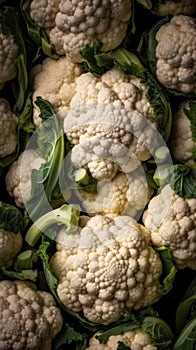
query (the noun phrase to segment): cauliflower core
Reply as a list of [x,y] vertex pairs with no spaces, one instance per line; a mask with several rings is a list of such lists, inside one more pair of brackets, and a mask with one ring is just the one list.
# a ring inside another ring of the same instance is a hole
[[5,178],[6,188],[10,196],[14,198],[17,206],[24,209],[25,202],[30,199],[31,193],[31,173],[33,169],[39,169],[42,163],[46,163],[45,162],[44,158],[40,157],[35,149],[27,149],[19,155],[18,159],[13,162],[8,171]]
[[99,340],[95,337],[101,333],[97,332],[91,339],[90,337],[89,346],[84,350],[117,350],[118,348],[118,342],[122,342],[125,346],[130,348],[132,350],[157,350],[157,347],[152,345],[152,340],[151,336],[147,333],[138,328],[133,329],[135,330],[129,331],[128,331],[120,335],[113,335],[109,337],[107,341],[103,344],[99,343]]
[[0,349],[3,350],[33,350],[38,349],[47,350],[51,350],[51,341],[58,333],[62,329],[63,319],[60,311],[56,306],[53,296],[47,292],[37,290],[37,287],[33,283],[25,281],[18,281],[20,280],[12,281],[4,280],[0,282]]
[[21,250],[23,242],[22,236],[20,232],[18,233],[17,234],[9,231],[5,231],[4,229],[0,229],[0,266],[4,266],[8,268],[12,265],[13,260]]
[[148,207],[143,216],[143,221],[145,226],[150,232],[152,241],[155,246],[169,246],[176,266],[180,269],[188,267],[192,269],[196,269],[196,198],[185,198],[181,197],[174,192],[168,184],[162,189],[161,193],[151,199],[148,205]]
[[196,93],[196,62],[195,58],[196,46],[196,19],[188,16],[180,15],[171,18],[170,22],[164,25],[157,31],[156,38],[158,43],[156,49],[156,58],[157,62],[156,67],[156,75],[158,80],[167,88],[174,89],[183,93]]
[[13,153],[15,151],[17,144],[17,130],[18,120],[16,115],[11,111],[9,103],[6,99],[0,98],[0,158],[2,158]]
[[81,62],[80,52],[87,44],[91,45],[96,40],[97,40],[103,43],[102,51],[108,51],[117,47],[124,39],[131,14],[131,5],[130,0],[88,0],[82,1],[78,0],[70,1],[54,0],[41,3],[39,0],[32,0],[30,7],[30,16],[38,26],[45,29],[50,41],[53,45],[58,55],[65,55],[73,62]]
[[96,323],[109,324],[118,320],[126,309],[139,309],[149,305],[156,301],[158,297],[160,284],[159,280],[162,270],[162,265],[159,256],[150,245],[149,234],[147,230],[130,217],[126,216],[117,216],[113,219],[108,216],[96,215],[88,220],[85,226],[77,233],[73,235],[67,235],[63,230],[59,232],[57,239],[57,251],[50,260],[50,266],[52,271],[58,280],[57,293],[61,301],[69,308],[76,312],[83,311],[84,316],[89,320]]

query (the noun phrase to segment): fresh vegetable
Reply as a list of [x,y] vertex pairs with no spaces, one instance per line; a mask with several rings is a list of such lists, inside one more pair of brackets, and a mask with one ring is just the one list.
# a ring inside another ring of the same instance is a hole
[[0,301],[1,299],[0,319],[1,330],[0,337],[0,345],[2,349],[22,349],[20,350],[40,348],[47,350],[52,349],[52,339],[60,332],[63,323],[63,319],[60,311],[56,305],[54,298],[47,292],[38,290],[35,284],[31,282],[15,280],[14,281],[4,280],[0,282]]

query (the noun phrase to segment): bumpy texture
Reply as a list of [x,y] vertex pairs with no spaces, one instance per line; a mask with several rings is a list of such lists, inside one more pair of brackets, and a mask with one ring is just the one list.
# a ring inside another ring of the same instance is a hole
[[[111,178],[115,176],[118,169],[124,172],[130,172],[137,168],[140,161],[146,160],[152,155],[154,150],[157,146],[157,141],[158,133],[154,122],[150,121],[153,115],[153,109],[147,100],[146,95],[146,89],[135,76],[129,75],[116,68],[112,68],[100,77],[97,77],[90,73],[85,73],[76,79],[76,91],[71,101],[69,110],[64,120],[64,131],[67,137],[74,146],[72,150],[71,159],[73,163],[76,167],[83,167],[87,166],[95,178],[100,179],[100,162],[101,164],[101,172],[105,174],[104,178]],[[112,164],[117,164],[117,168]]]
[[193,141],[192,136],[191,125],[190,121],[186,115],[184,111],[184,109],[189,110],[189,101],[184,101],[184,102],[180,104],[178,111],[175,113],[173,121],[170,139],[170,149],[172,157],[178,162],[180,163],[184,163],[190,165],[194,163],[192,156],[193,156],[193,149],[196,148],[196,142]]
[[41,124],[41,118],[39,117],[40,111],[38,107],[36,106],[35,101],[38,96],[40,96],[44,99],[50,102],[55,112],[63,115],[66,109],[69,105],[71,99],[75,93],[75,79],[83,73],[82,67],[78,64],[71,63],[66,57],[62,57],[56,60],[49,58],[44,59],[41,64],[35,66],[31,72],[31,88],[33,92],[33,99],[34,105],[33,116],[34,124],[38,126]]
[[1,98],[0,101],[0,158],[2,158],[13,153],[15,151],[17,144],[17,128],[18,120],[16,115],[11,111],[9,103],[6,99]]
[[82,311],[85,317],[89,320],[96,323],[109,324],[116,321],[121,317],[121,313],[127,309],[139,309],[144,307],[150,305],[157,300],[160,286],[159,281],[162,270],[162,265],[159,257],[155,251],[150,245],[149,234],[145,228],[130,217],[126,216],[117,216],[113,218],[106,216],[96,215],[88,220],[85,226],[77,233],[73,235],[66,235],[64,230],[60,231],[57,238],[57,251],[51,259],[50,266],[52,271],[58,280],[57,293],[61,301],[69,308],[77,312]]
[[12,265],[13,260],[21,250],[23,242],[22,236],[20,232],[18,233],[17,234],[9,231],[5,231],[4,229],[0,229],[0,266],[4,266],[8,268]]
[[180,15],[171,18],[170,22],[164,25],[157,31],[156,38],[158,42],[156,49],[156,61],[157,59],[156,74],[157,78],[166,88],[170,88],[185,93],[196,93],[196,62],[195,58],[196,46],[196,19],[188,16]]
[[0,350],[33,350],[38,349],[47,350],[51,350],[51,341],[58,333],[61,330],[63,322],[62,316],[60,311],[56,306],[54,298],[48,292],[36,290],[38,289],[33,283],[25,281],[11,281],[5,280],[0,282],[0,326],[1,330],[0,335]]
[[176,266],[180,269],[188,267],[192,269],[196,269],[196,198],[183,198],[179,196],[173,191],[169,185],[166,185],[162,190],[160,194],[152,198],[149,203],[147,209],[144,213],[143,218],[144,225],[150,232],[152,241],[155,246],[169,246]]
[[45,160],[41,157],[40,157],[35,149],[27,149],[20,154],[17,160],[13,162],[8,171],[5,179],[7,192],[8,192],[10,196],[14,198],[17,206],[21,208],[24,208],[26,200],[30,199],[31,191],[31,173],[33,169],[39,169],[42,163],[45,163]]
[[98,181],[97,192],[91,193],[80,190],[79,189],[77,194],[81,201],[83,206],[89,215],[102,214],[102,215],[112,213],[116,214],[127,215],[135,217],[138,212],[143,210],[145,206],[148,202],[151,192],[149,187],[147,183],[146,177],[144,171],[139,168],[132,173],[126,174],[119,172],[117,174],[111,181]]
[[128,347],[132,350],[157,350],[157,347],[152,344],[152,340],[151,336],[147,333],[143,332],[141,329],[137,328],[133,329],[135,330],[129,331],[128,331],[120,335],[114,335],[109,337],[107,341],[103,344],[99,343],[99,340],[95,337],[100,334],[98,332],[91,338],[89,342],[89,346],[84,350],[117,350],[119,341],[124,343],[123,344],[127,347]]
[[79,0],[67,1],[60,0],[54,1],[47,1],[40,4],[40,0],[32,0],[30,7],[30,16],[40,28],[45,28],[50,41],[54,46],[56,52],[61,55],[65,55],[73,62],[81,62],[80,52],[87,44],[91,44],[96,40],[103,42],[103,51],[107,51],[116,48],[123,40],[125,36],[129,20],[131,16],[131,4],[130,0],[87,0],[83,1]]
[[159,16],[164,16],[168,14],[170,14],[174,16],[179,15],[194,15],[196,10],[196,4],[195,0],[181,0],[177,2],[173,0],[166,0],[165,2],[157,1],[155,6],[152,9],[155,14]]
[[11,34],[3,34],[0,30],[0,87],[2,88],[6,82],[12,79],[16,76],[17,70],[17,59],[19,50],[14,40],[14,36]]

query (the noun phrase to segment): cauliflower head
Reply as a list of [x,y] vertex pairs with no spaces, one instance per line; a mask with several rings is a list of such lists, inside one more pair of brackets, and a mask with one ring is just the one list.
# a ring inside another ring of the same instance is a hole
[[13,260],[18,254],[22,248],[23,240],[22,236],[20,232],[16,233],[11,232],[3,229],[0,229],[0,266],[4,266],[8,268],[11,267]]
[[26,200],[30,199],[31,193],[31,173],[33,169],[39,169],[42,163],[45,163],[45,160],[39,155],[35,149],[27,149],[19,155],[18,159],[13,162],[10,167],[6,175],[5,180],[6,188],[9,195],[15,199],[15,202],[18,207],[24,208]]
[[150,232],[153,245],[158,246],[169,246],[175,263],[178,269],[182,269],[188,267],[195,270],[196,268],[196,198],[184,198],[176,194],[171,188],[169,184],[162,189],[160,193],[151,199],[143,216],[143,222],[145,226]]
[[174,116],[171,133],[170,138],[170,149],[172,157],[178,162],[180,163],[184,163],[190,165],[194,164],[193,155],[193,151],[196,147],[196,143],[193,139],[192,129],[191,126],[191,122],[187,115],[186,116],[185,110],[191,111],[190,110],[190,105],[188,100],[181,103],[177,111]]
[[170,14],[174,16],[179,15],[194,15],[196,10],[196,4],[195,0],[186,0],[174,1],[176,0],[157,1],[155,0],[155,4],[152,9],[152,10],[156,15],[160,16],[164,16],[168,14]]
[[[150,158],[157,145],[158,131],[157,133],[156,122],[152,121],[153,117],[153,109],[146,97],[146,88],[137,77],[128,74],[116,68],[112,68],[100,77],[96,77],[91,73],[85,73],[76,79],[76,91],[70,103],[70,108],[64,120],[64,131],[68,139],[74,146],[71,152],[71,160],[75,167],[88,167],[94,178],[100,179],[100,173],[104,173],[104,178],[113,178],[116,174],[118,169],[124,172],[130,172],[134,170],[138,167],[139,162]],[[118,165],[114,167],[114,163]]]
[[83,206],[89,215],[100,214],[110,214],[127,215],[135,217],[138,212],[143,209],[148,202],[151,194],[151,191],[147,183],[146,177],[144,171],[143,173],[139,167],[134,172],[127,174],[120,172],[110,181],[108,180],[98,181],[97,187],[97,191],[94,193],[87,192],[79,189],[76,193],[81,201]]
[[86,225],[79,230],[79,232],[72,235],[67,235],[62,229],[59,233],[57,239],[57,250],[49,262],[51,270],[56,277],[58,281],[56,290],[59,298],[64,305],[76,312],[82,311],[85,317],[90,321],[107,325],[120,319],[122,312],[128,309],[132,309],[136,310],[152,304],[157,300],[159,292],[160,283],[159,279],[162,272],[162,265],[159,257],[150,244],[149,235],[148,231],[141,225],[136,222],[133,218],[126,216],[117,216],[113,217],[96,215],[87,221]]
[[174,89],[185,94],[190,93],[196,93],[196,62],[195,58],[196,44],[196,19],[192,17],[183,15],[179,15],[177,16],[173,16],[169,22],[161,26],[156,35],[157,45],[155,54],[156,56],[156,76],[160,83],[167,88]]
[[60,310],[56,305],[54,298],[49,292],[37,290],[37,288],[35,284],[31,282],[15,280],[15,281],[4,280],[0,282],[0,325],[1,329],[0,338],[0,349],[25,350],[37,349],[50,350],[52,340],[62,328],[63,320]]
[[119,46],[125,37],[128,24],[132,13],[130,0],[93,0],[77,1],[79,0],[69,1],[55,0],[44,2],[40,4],[40,0],[32,0],[30,6],[30,16],[38,26],[45,29],[51,43],[54,47],[57,54],[64,55],[73,62],[81,62],[80,52],[87,44],[91,45],[96,40],[100,41],[103,45],[102,50],[106,52]]
[[91,339],[90,337],[89,344],[89,346],[84,350],[117,350],[118,348],[118,342],[122,342],[126,347],[128,347],[133,350],[157,350],[157,347],[153,345],[152,337],[146,332],[143,332],[140,328],[136,328],[130,331],[127,331],[120,335],[111,335],[104,344],[99,343],[101,342],[95,337],[100,334],[99,332],[95,333]]
[[35,103],[36,97],[41,96],[51,104],[55,112],[59,112],[64,111],[68,107],[71,100],[75,93],[75,79],[83,73],[81,65],[72,63],[66,57],[62,57],[57,60],[52,59],[48,57],[43,60],[41,64],[36,65],[31,72],[31,88],[33,92],[33,101],[34,105],[33,114],[33,120],[35,125],[38,126],[41,124],[41,118],[39,117],[40,111],[38,107]]
[[13,153],[15,151],[17,144],[17,130],[18,120],[16,115],[11,111],[9,102],[5,99],[4,98],[0,98],[0,158],[2,158]]
[[0,89],[3,88],[4,84],[8,81],[9,81],[15,77],[17,73],[17,62],[19,51],[18,47],[15,42],[14,35],[8,33],[4,34],[2,32],[0,28]]

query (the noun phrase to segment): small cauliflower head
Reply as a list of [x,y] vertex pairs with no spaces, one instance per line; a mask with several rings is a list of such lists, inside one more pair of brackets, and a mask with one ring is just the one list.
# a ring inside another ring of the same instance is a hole
[[25,202],[30,199],[31,193],[31,173],[33,169],[38,170],[41,166],[42,163],[45,163],[45,160],[38,154],[36,149],[27,149],[19,155],[18,159],[13,162],[10,167],[6,175],[5,180],[6,188],[9,195],[15,199],[16,205],[20,208],[25,208]]
[[157,347],[153,345],[152,337],[147,332],[143,332],[140,328],[136,328],[130,331],[127,331],[120,335],[111,335],[104,344],[100,343],[96,336],[100,335],[99,331],[92,336],[89,341],[89,346],[84,350],[117,350],[118,348],[118,342],[122,342],[124,345],[132,350],[157,350]]
[[36,65],[31,72],[31,88],[33,92],[33,102],[34,106],[33,115],[33,120],[35,125],[38,126],[41,124],[41,118],[39,117],[40,111],[38,107],[35,103],[36,98],[40,96],[49,102],[53,108],[53,109],[59,116],[62,110],[64,113],[70,102],[75,93],[75,79],[83,73],[82,65],[72,63],[66,57],[62,57],[57,60],[48,57],[43,60],[41,64]]
[[65,55],[73,62],[81,62],[80,52],[87,44],[91,45],[95,41],[99,41],[103,43],[102,51],[108,51],[119,46],[125,37],[128,24],[131,17],[131,0],[100,0],[70,1],[54,0],[45,2],[41,5],[39,0],[32,0],[30,6],[30,16],[38,26],[45,29],[51,43],[54,47],[57,54],[61,55]]
[[156,35],[157,45],[155,54],[156,56],[156,76],[160,83],[167,88],[176,90],[184,94],[191,93],[196,93],[196,62],[195,58],[196,44],[196,19],[192,17],[183,15],[179,15],[177,16],[173,16],[169,22],[161,26]]
[[95,215],[87,221],[86,225],[80,229],[78,233],[71,235],[67,235],[62,229],[57,236],[57,251],[52,257],[50,261],[50,267],[58,281],[56,290],[59,298],[64,305],[76,312],[83,312],[84,316],[90,321],[106,325],[119,320],[123,311],[128,310],[137,310],[152,304],[156,301],[158,297],[160,284],[159,279],[162,272],[162,265],[159,256],[151,246],[148,231],[131,217],[114,215],[110,216]]
[[22,236],[20,232],[16,233],[2,229],[0,229],[0,267],[3,266],[7,268],[11,267],[13,260],[18,254],[22,248],[23,240]]
[[0,158],[2,158],[13,153],[15,151],[17,144],[17,129],[18,121],[17,117],[11,110],[9,102],[5,99],[4,98],[0,98]]
[[0,89],[3,88],[4,84],[8,81],[9,81],[15,77],[17,73],[17,60],[19,52],[18,46],[17,46],[15,42],[14,35],[8,33],[4,34],[2,32],[0,27]]
[[182,163],[186,164],[191,165],[194,163],[193,156],[193,150],[196,149],[196,143],[193,139],[192,129],[191,126],[191,122],[187,116],[185,112],[185,110],[190,110],[190,108],[189,101],[185,101],[180,104],[180,105],[177,111],[174,116],[172,128],[170,138],[170,148],[171,154],[173,158],[178,163]]
[[34,349],[50,350],[52,339],[61,331],[63,320],[60,310],[56,305],[54,298],[49,292],[37,290],[37,288],[35,284],[31,282],[15,280],[15,281],[4,280],[0,282],[0,326],[1,330],[0,337],[0,349],[25,350],[36,350]]
[[179,270],[187,267],[196,270],[196,198],[184,198],[178,195],[171,189],[170,185],[166,185],[161,191],[160,193],[151,199],[143,216],[143,222],[145,226],[150,232],[153,245],[158,246],[166,246],[170,247],[174,262]]
[[155,1],[155,4],[152,9],[153,13],[154,13],[159,16],[164,16],[168,14],[175,16],[178,15],[194,15],[196,10],[196,4],[195,0],[182,0],[178,1],[172,0],[168,0],[164,1]]
[[102,215],[107,214],[130,215],[128,216],[134,217],[139,213],[137,212],[144,210],[145,205],[147,204],[152,193],[147,183],[146,177],[144,172],[139,168],[134,171],[134,172],[127,174],[120,172],[111,180],[103,180],[98,181],[97,186],[97,191],[94,193],[85,192],[84,190],[80,190],[76,191],[76,194],[79,198],[81,202],[83,207],[89,215],[102,214]]
[[[73,146],[71,153],[71,160],[74,166],[79,167],[87,167],[95,178],[100,179],[113,178],[116,174],[118,169],[124,172],[130,172],[136,169],[141,161],[147,160],[152,154],[157,145],[158,134],[156,122],[152,121],[153,117],[153,109],[146,97],[146,88],[137,77],[128,74],[116,68],[112,68],[100,77],[96,77],[91,73],[85,73],[76,79],[76,91],[70,103],[70,108],[64,120],[64,131],[68,139]],[[100,174],[104,174],[104,176],[100,178]]]

